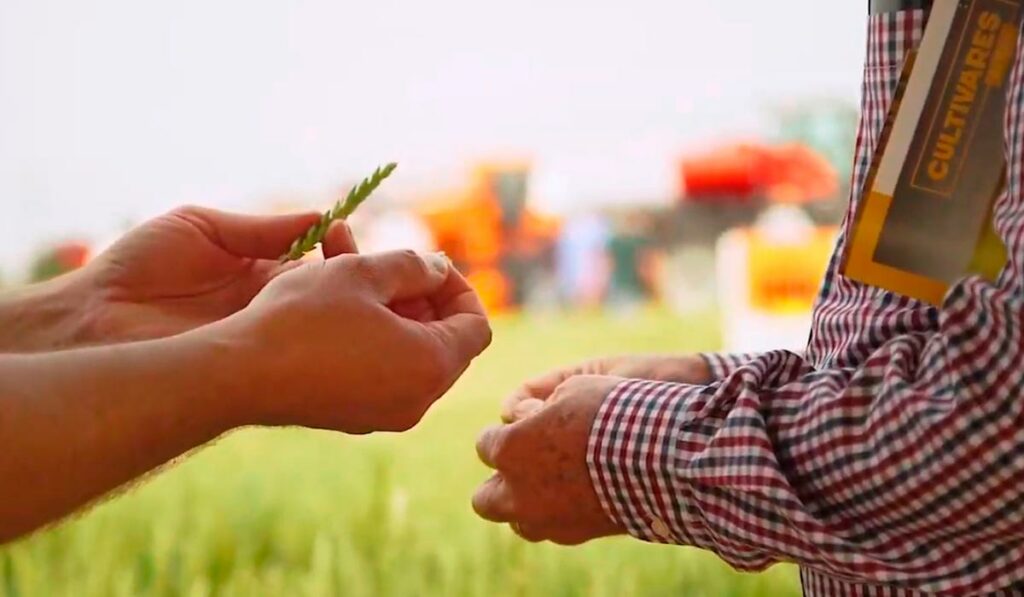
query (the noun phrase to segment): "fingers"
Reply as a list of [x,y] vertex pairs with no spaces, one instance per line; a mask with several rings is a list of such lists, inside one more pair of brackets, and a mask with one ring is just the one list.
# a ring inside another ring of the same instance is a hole
[[442,319],[458,313],[471,313],[485,316],[486,314],[477,294],[465,278],[454,266],[450,266],[447,278],[442,286],[433,294],[427,298],[431,302],[438,317]]
[[536,410],[537,404],[530,404],[526,406],[521,406],[522,403],[529,401],[546,401],[557,387],[578,372],[573,368],[555,370],[526,382],[502,402],[501,415],[503,421],[512,422],[521,419],[516,413],[531,414]]
[[506,409],[503,407],[502,416],[502,421],[506,423],[514,423],[525,419],[531,416],[543,408],[545,404],[543,400],[528,398],[515,403]]
[[496,474],[478,488],[472,499],[472,506],[474,510],[481,518],[493,522],[503,523],[513,521],[516,508],[509,487],[500,474]]
[[322,251],[325,259],[329,259],[336,256],[344,254],[354,254],[358,253],[358,248],[353,235],[349,226],[344,220],[337,220],[331,224],[322,242]]
[[427,328],[431,333],[444,348],[446,353],[450,354],[461,369],[474,358],[482,353],[490,344],[492,340],[492,331],[486,316],[468,313],[460,313],[441,320],[435,321],[426,324]]
[[[487,520],[494,522],[506,522],[511,521],[515,510],[508,487],[501,474],[495,474],[479,488],[473,497],[472,502],[473,507],[477,514]],[[484,430],[479,437],[476,445],[477,453],[481,461],[490,468],[497,468],[497,456],[505,439],[509,427],[501,426],[494,426]]]
[[362,284],[371,291],[381,303],[389,304],[432,296],[444,286],[451,270],[450,263],[443,255],[435,253],[422,255],[413,251],[395,251],[363,256],[350,261],[339,262],[339,267],[350,268],[354,270],[346,273],[355,275],[356,280],[346,280],[346,283]]
[[228,252],[238,257],[260,259],[276,259],[286,252],[294,240],[305,232],[320,219],[317,213],[305,213],[275,216],[251,215],[226,212],[209,208],[189,206],[175,210],[174,215],[185,219],[203,231],[210,240]]
[[426,324],[427,328],[442,345],[455,356],[457,363],[467,363],[486,349],[492,341],[492,331],[485,311],[476,293],[461,274],[452,267],[443,286],[429,298],[437,319]]
[[493,469],[498,468],[497,459],[497,455],[503,444],[508,427],[504,426],[492,426],[485,429],[478,438],[476,445],[477,454],[482,463]]

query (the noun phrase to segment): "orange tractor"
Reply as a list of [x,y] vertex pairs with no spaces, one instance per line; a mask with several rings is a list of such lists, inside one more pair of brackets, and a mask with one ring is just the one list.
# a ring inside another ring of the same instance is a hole
[[528,297],[532,284],[543,274],[561,225],[557,219],[543,216],[529,209],[527,202],[530,167],[526,162],[498,162],[482,164],[475,168],[469,184],[466,188],[435,195],[423,202],[417,210],[431,231],[438,249],[445,252],[478,292],[487,309],[492,312],[514,309],[522,305]]

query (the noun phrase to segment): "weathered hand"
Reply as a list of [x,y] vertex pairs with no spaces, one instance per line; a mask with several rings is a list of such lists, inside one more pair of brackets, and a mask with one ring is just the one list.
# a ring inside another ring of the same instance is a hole
[[535,413],[561,384],[572,377],[582,375],[603,375],[623,378],[651,380],[703,385],[710,381],[711,374],[706,361],[698,355],[628,355],[592,360],[573,366],[554,370],[524,383],[503,402],[501,415],[504,422],[513,422]]
[[[82,299],[86,343],[110,343],[172,336],[224,318],[242,309],[274,278],[298,265],[294,263],[282,264],[278,260],[293,240],[319,219],[316,213],[279,216],[249,216],[196,207],[184,207],[150,221],[131,231],[77,274],[75,293]],[[337,222],[324,244],[324,253],[334,255],[356,251],[347,226]]]
[[575,545],[600,537],[620,534],[625,531],[606,516],[598,500],[587,466],[586,452],[592,425],[602,402],[622,379],[610,376],[578,375],[569,378],[554,389],[543,408],[531,416],[512,424],[488,429],[480,436],[477,447],[481,460],[498,472],[479,488],[473,499],[473,507],[480,516],[490,521],[510,524],[515,533],[530,541],[549,541],[566,545]]

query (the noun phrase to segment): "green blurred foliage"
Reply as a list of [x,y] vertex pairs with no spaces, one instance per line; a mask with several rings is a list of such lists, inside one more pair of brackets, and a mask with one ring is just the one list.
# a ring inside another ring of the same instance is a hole
[[48,280],[83,266],[89,257],[89,249],[85,244],[69,242],[45,249],[34,258],[31,265],[29,275],[29,282],[34,283]]

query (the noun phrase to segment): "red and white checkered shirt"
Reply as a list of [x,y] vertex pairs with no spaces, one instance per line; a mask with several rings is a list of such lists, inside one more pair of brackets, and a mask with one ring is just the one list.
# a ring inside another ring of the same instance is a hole
[[927,15],[919,9],[872,16],[851,204],[815,309],[812,332],[805,355],[782,351],[744,357],[707,355],[718,380],[707,387],[636,380],[621,383],[603,403],[590,436],[588,462],[595,487],[606,512],[638,539],[695,546],[711,550],[738,569],[752,571],[783,561],[799,563],[806,595],[919,595],[923,593],[1024,595],[1024,263],[1024,41],[1008,88],[1005,147],[1009,166],[1009,188],[995,208],[996,225],[1011,258],[997,285],[972,277],[955,284],[939,308],[852,281],[838,273],[839,260],[906,53],[920,41]]

